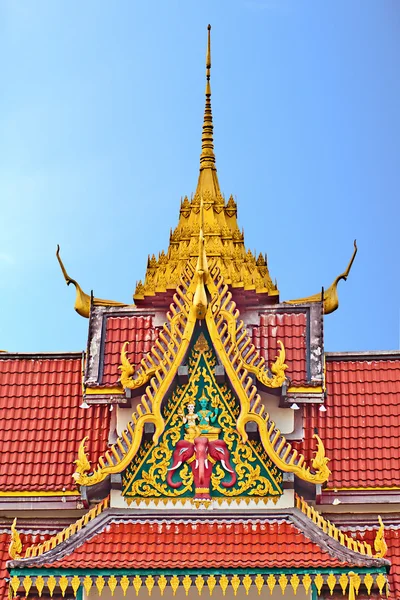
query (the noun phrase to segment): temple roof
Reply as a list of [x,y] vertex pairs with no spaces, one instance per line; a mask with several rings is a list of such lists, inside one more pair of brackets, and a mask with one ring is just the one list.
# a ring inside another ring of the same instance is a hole
[[[328,460],[325,456],[323,443],[317,435],[317,452],[308,465],[304,461],[304,457],[292,448],[270,418],[262,402],[255,383],[265,388],[278,389],[286,383],[285,349],[282,342],[278,340],[279,352],[269,370],[264,360],[253,344],[230,292],[218,267],[215,263],[209,272],[206,257],[203,267],[199,267],[204,249],[204,239],[200,233],[198,251],[198,266],[196,270],[188,263],[171,305],[167,321],[159,332],[150,352],[142,359],[140,370],[135,370],[126,356],[126,344],[122,347],[121,382],[123,387],[133,390],[147,386],[126,428],[107,452],[102,456],[93,472],[88,474],[90,467],[85,457],[84,440],[80,448],[78,468],[74,476],[79,486],[91,486],[101,482],[109,475],[122,472],[130,464],[140,448],[145,423],[152,423],[155,427],[153,441],[157,445],[166,425],[161,414],[161,406],[188,352],[197,320],[204,320],[214,349],[240,405],[240,413],[237,419],[236,428],[244,444],[248,439],[245,427],[249,421],[256,423],[265,452],[276,466],[286,472],[294,473],[303,480],[317,484],[326,481],[329,476]],[[211,299],[207,306],[207,293]],[[315,449],[315,442],[310,446]]]
[[331,458],[330,466],[332,474],[327,485],[328,490],[364,490],[370,488],[377,490],[399,490],[400,454],[400,434],[399,430],[400,406],[399,402],[400,384],[400,353],[350,353],[326,355],[326,377],[327,383],[326,412],[320,412],[315,404],[304,406],[304,423],[305,441],[298,447],[309,457],[308,448],[315,427],[324,441],[327,453]]
[[35,557],[22,559],[12,565],[23,568],[30,567],[77,568],[84,567],[88,569],[110,568],[145,569],[151,565],[152,569],[219,568],[315,568],[352,566],[377,567],[389,564],[384,560],[361,554],[347,548],[316,529],[313,524],[296,512],[260,518],[202,519],[154,518],[112,514],[111,510],[94,521],[73,538]]
[[[270,589],[279,584],[284,589],[289,583],[295,592],[301,583],[307,590],[313,581],[320,592],[323,585],[333,588],[340,583],[344,591],[350,585],[383,588],[390,563],[378,554],[374,555],[370,544],[353,540],[328,523],[315,510],[310,517],[304,513],[312,509],[298,498],[299,508],[277,511],[261,517],[243,518],[232,516],[216,519],[204,515],[193,518],[165,518],[133,515],[120,510],[108,508],[107,499],[92,509],[78,521],[43,543],[26,548],[21,557],[12,553],[13,559],[7,564],[11,574],[11,587],[15,595],[22,586],[27,594],[32,586],[54,588],[58,585],[64,592],[71,585],[75,593],[81,584],[88,591],[93,584],[104,588],[105,582],[103,575],[107,575],[110,589],[120,586],[126,591],[131,584],[137,589],[142,585],[165,587],[168,575],[170,587],[215,586],[218,581],[220,587],[243,585],[249,588],[253,585],[260,591],[266,583]],[[62,577],[43,580],[42,569],[49,569]],[[13,532],[13,549],[21,550],[18,533]],[[135,575],[134,579],[127,578],[126,574]],[[114,569],[118,576],[112,579]]]

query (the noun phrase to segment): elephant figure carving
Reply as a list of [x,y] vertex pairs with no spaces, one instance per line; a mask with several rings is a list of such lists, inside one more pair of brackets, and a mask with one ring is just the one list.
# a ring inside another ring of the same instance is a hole
[[191,467],[193,475],[195,487],[195,499],[211,499],[210,492],[210,480],[214,464],[220,462],[225,471],[231,475],[228,481],[222,481],[222,486],[229,488],[235,485],[237,478],[230,461],[229,451],[226,444],[223,440],[210,440],[206,437],[197,437],[193,441],[183,440],[178,441],[173,454],[171,467],[168,469],[167,480],[168,485],[174,489],[178,488],[182,485],[182,481],[173,481],[174,473],[180,468],[183,463],[188,463]]

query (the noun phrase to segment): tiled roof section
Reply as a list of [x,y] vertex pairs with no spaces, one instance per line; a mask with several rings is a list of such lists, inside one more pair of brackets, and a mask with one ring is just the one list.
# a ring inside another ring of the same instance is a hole
[[317,406],[305,405],[305,417],[304,428],[306,438],[300,449],[309,460],[312,446],[312,436],[316,427],[325,446],[326,454],[330,458],[329,467],[332,472],[328,484],[328,488],[355,488],[400,487],[400,360],[378,359],[371,356],[355,360],[343,360],[327,356],[326,370],[327,392],[326,407],[328,412],[320,412]]
[[[386,526],[384,533],[385,538],[388,548],[386,557],[391,563],[390,573],[388,577],[389,581],[390,597],[396,600],[400,599],[400,532],[399,528],[390,528]],[[357,539],[364,540],[369,544],[373,545],[377,530],[372,528],[359,531],[346,531],[348,535],[356,536]]]
[[0,534],[0,600],[6,600],[8,597],[8,584],[6,580],[9,576],[6,566],[6,562],[10,559],[9,555],[8,550],[10,542],[10,534],[5,532]]
[[149,352],[156,338],[157,332],[153,326],[152,320],[152,316],[134,316],[114,317],[107,317],[104,350],[103,373],[101,381],[101,385],[113,386],[117,384],[120,376],[120,372],[118,368],[121,363],[121,349],[124,342],[128,341],[127,354],[129,361],[133,366],[138,367],[145,353]]
[[[8,600],[8,593],[9,589],[7,580],[9,577],[9,573],[5,564],[10,560],[9,552],[10,538],[10,532],[1,531],[0,534],[0,600]],[[34,534],[28,533],[26,534],[21,531],[19,531],[23,547],[30,544],[43,542],[49,538],[50,534],[45,533],[41,534]]]
[[78,568],[84,566],[88,568],[148,568],[149,564],[154,568],[242,568],[339,567],[345,564],[323,550],[320,546],[309,539],[289,521],[240,521],[236,522],[218,521],[176,521],[112,522],[103,533],[99,533],[76,549],[68,556],[45,566],[69,568]]
[[293,385],[304,385],[307,381],[307,316],[305,312],[272,312],[260,314],[260,325],[253,327],[253,344],[259,349],[261,356],[265,359],[267,364],[271,364],[274,361],[279,349],[278,340],[283,342],[286,352],[286,362],[288,366],[286,374],[291,381]]
[[0,404],[2,416],[0,426],[0,491],[50,491],[75,490],[72,475],[79,445],[85,435],[89,436],[89,459],[95,463],[107,445],[110,415],[107,406],[93,406],[88,409],[81,409],[82,397],[81,378],[82,354],[48,355],[12,355],[4,353],[0,355]]

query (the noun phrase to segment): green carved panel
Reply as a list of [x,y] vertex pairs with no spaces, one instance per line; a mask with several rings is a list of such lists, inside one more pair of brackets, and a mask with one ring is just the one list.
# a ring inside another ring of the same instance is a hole
[[282,493],[282,472],[272,463],[259,441],[253,440],[243,443],[236,429],[236,421],[240,411],[239,403],[227,382],[217,383],[215,373],[217,358],[205,327],[197,327],[188,355],[188,383],[177,386],[163,403],[162,414],[165,424],[165,430],[157,445],[150,441],[143,441],[141,448],[123,475],[123,495],[129,498],[194,498],[201,499],[222,498],[278,498]]

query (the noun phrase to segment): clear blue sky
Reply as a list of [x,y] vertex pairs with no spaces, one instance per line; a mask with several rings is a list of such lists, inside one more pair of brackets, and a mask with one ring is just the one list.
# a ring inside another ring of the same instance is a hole
[[282,300],[316,293],[346,267],[356,237],[360,249],[349,281],[340,283],[340,310],[326,318],[325,344],[328,350],[398,349],[399,332],[400,52],[400,3],[396,0],[349,0],[325,2],[274,0],[132,1],[0,0],[0,187],[1,209],[0,264],[0,348],[12,351],[81,350],[86,346],[88,322],[73,312],[74,290],[66,287],[54,255],[59,242],[67,269],[89,293],[92,288],[97,296],[130,302],[136,281],[144,276],[147,254],[167,249],[169,230],[177,221],[180,197],[196,190],[204,98],[204,66],[207,22],[212,23],[212,82],[216,156],[220,182],[225,195],[236,194],[247,247],[268,253],[271,276],[277,277]]

